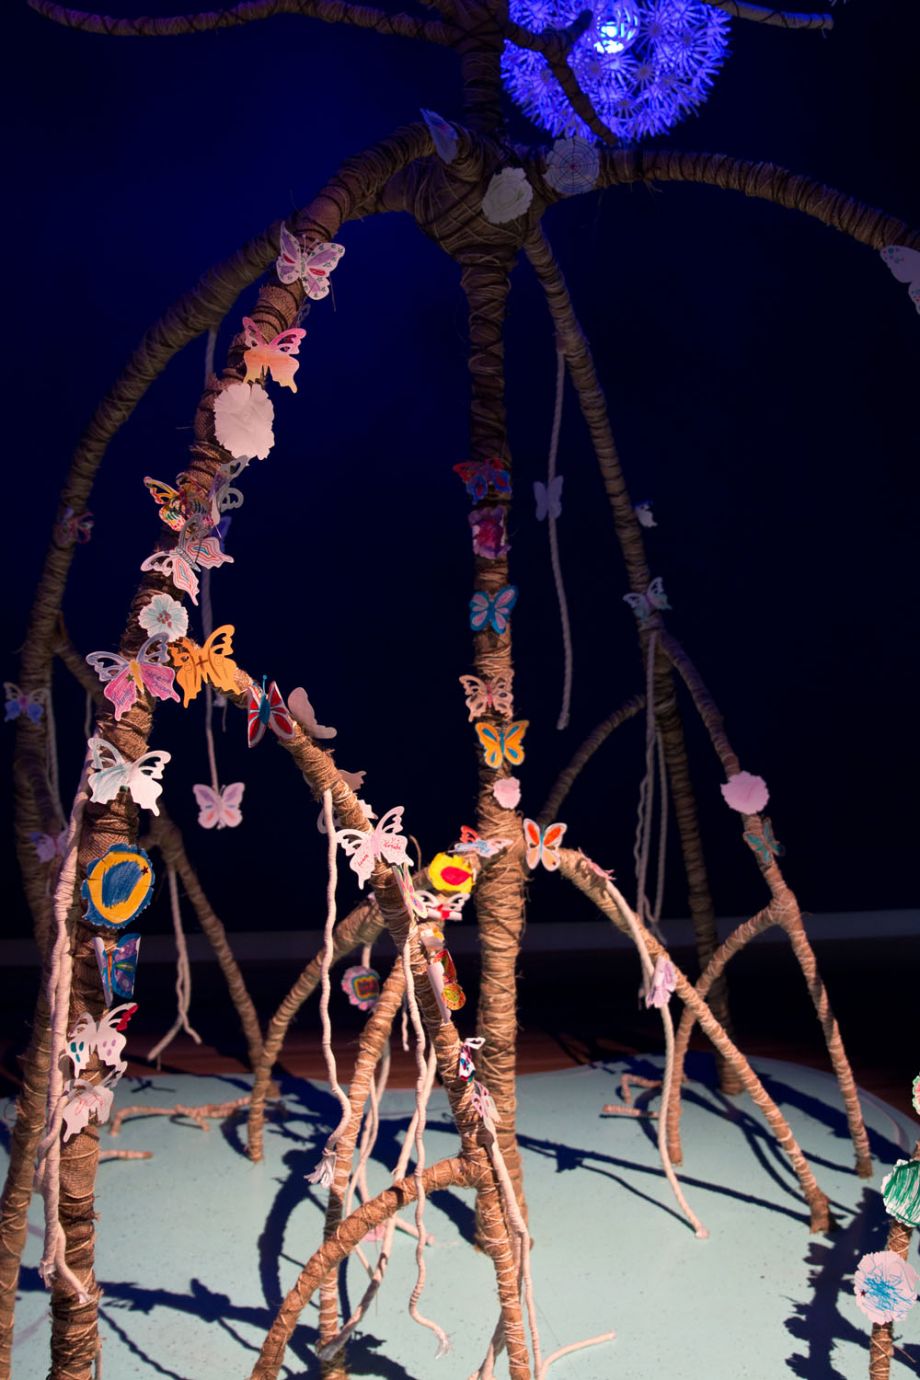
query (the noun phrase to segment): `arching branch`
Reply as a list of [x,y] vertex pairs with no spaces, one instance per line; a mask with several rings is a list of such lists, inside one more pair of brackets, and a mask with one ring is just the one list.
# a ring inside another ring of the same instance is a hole
[[834,24],[833,17],[826,13],[811,13],[789,12],[747,3],[742,0],[704,0],[704,2],[727,13],[733,17],[757,23],[789,29],[830,30]]
[[631,698],[595,727],[573,755],[569,763],[559,774],[538,817],[540,824],[545,825],[554,819],[581,771],[590,759],[617,727],[639,713],[645,706],[645,696],[640,694]]

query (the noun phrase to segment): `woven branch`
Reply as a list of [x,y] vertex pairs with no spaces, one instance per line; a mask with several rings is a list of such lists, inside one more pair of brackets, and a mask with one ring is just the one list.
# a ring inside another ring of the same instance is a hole
[[811,13],[789,12],[747,3],[743,0],[704,0],[704,3],[724,11],[733,17],[757,23],[789,29],[804,30],[831,30],[835,22],[829,13]]
[[619,726],[635,716],[645,707],[645,695],[636,695],[595,727],[573,755],[569,763],[559,774],[537,818],[539,823],[544,826],[557,817],[561,807],[581,772],[595,753]]
[[[889,1322],[883,1324],[873,1323],[870,1339],[870,1355],[869,1380],[889,1380],[891,1360],[894,1352],[893,1324]],[[912,1228],[896,1220],[892,1220],[889,1227],[887,1242],[887,1250],[895,1252],[903,1260],[907,1260],[912,1234]],[[920,1140],[915,1145],[911,1158],[915,1161],[920,1159]]]

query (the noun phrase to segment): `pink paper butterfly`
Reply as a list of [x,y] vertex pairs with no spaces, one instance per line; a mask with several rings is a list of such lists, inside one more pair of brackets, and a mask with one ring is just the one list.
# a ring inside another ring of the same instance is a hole
[[105,685],[104,696],[114,705],[116,721],[136,703],[141,693],[145,691],[157,699],[179,701],[179,697],[174,688],[175,673],[169,662],[167,639],[164,634],[156,634],[146,640],[133,658],[127,658],[116,653],[96,652],[87,655],[86,660]]
[[484,680],[472,675],[463,675],[458,678],[464,689],[466,706],[469,711],[469,721],[472,722],[491,711],[506,719],[511,719],[513,712],[513,695],[512,691],[513,669]]
[[209,829],[216,827],[220,829],[237,827],[242,822],[241,803],[246,783],[238,782],[222,787],[219,792],[204,784],[193,785],[193,792],[199,808],[198,822],[201,827]]
[[307,297],[313,300],[319,300],[327,296],[331,286],[329,276],[336,267],[345,251],[345,246],[322,240],[305,250],[283,224],[280,233],[280,254],[276,262],[276,272],[281,283],[290,284],[299,279]]
[[215,537],[196,538],[183,531],[175,547],[169,550],[155,552],[142,563],[140,568],[143,572],[154,571],[168,576],[176,588],[188,594],[192,602],[197,605],[199,583],[196,571],[200,566],[208,569],[217,568],[226,563],[233,563],[234,558],[225,554],[221,549],[219,540]]
[[351,868],[357,875],[362,890],[369,878],[375,862],[382,860],[393,866],[411,867],[412,863],[407,854],[407,839],[401,834],[404,806],[397,806],[388,811],[372,830],[366,832],[349,828],[338,830],[335,835],[336,840],[351,859]]
[[295,357],[306,332],[303,328],[293,328],[279,333],[270,340],[266,340],[257,324],[246,315],[242,319],[244,339],[247,348],[242,359],[246,367],[245,382],[250,383],[262,380],[266,372],[281,386],[290,388],[292,392],[298,391],[292,378],[299,367],[299,360]]
[[104,1124],[108,1119],[114,1096],[114,1086],[119,1081],[116,1075],[110,1074],[100,1083],[94,1085],[83,1079],[68,1080],[64,1087],[67,1097],[62,1114],[64,1129],[63,1139],[65,1143],[75,1134],[85,1129],[93,1115],[98,1125]]
[[60,831],[56,836],[37,831],[30,833],[29,838],[41,863],[48,863],[63,855],[67,836],[67,828]]
[[557,870],[560,864],[559,851],[567,826],[561,823],[551,823],[543,829],[532,819],[524,818],[524,829],[526,848],[526,863],[532,871],[542,862],[547,871]]
[[536,504],[536,517],[538,521],[542,521],[549,517],[556,520],[561,516],[562,508],[562,491],[564,476],[556,475],[548,485],[540,481],[535,481],[533,487]]

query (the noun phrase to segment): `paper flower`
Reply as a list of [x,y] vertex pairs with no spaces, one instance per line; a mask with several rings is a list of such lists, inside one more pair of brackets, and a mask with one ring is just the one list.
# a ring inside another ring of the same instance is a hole
[[472,890],[474,878],[473,870],[463,856],[441,852],[433,858],[428,867],[428,877],[436,890],[449,893],[468,893]]
[[521,797],[521,785],[519,780],[513,776],[496,779],[493,785],[492,793],[499,805],[506,809],[514,809],[519,804]]
[[597,147],[579,136],[556,139],[546,160],[545,181],[555,190],[565,197],[590,191],[596,184],[600,168],[600,159]]
[[363,1012],[373,1010],[379,1000],[380,992],[380,983],[379,974],[371,968],[362,966],[352,966],[341,977],[341,986],[351,1004]]
[[230,385],[219,394],[214,406],[215,435],[218,443],[236,459],[266,458],[274,443],[273,427],[274,411],[273,405],[265,389],[258,385],[239,382]]
[[769,792],[765,780],[744,770],[730,777],[720,788],[724,799],[729,807],[745,815],[759,814],[764,808],[769,800]]
[[491,178],[482,203],[482,212],[486,220],[493,224],[505,224],[523,215],[529,207],[533,198],[533,188],[529,182],[523,168],[503,168]]
[[138,622],[150,637],[161,634],[165,636],[168,643],[188,635],[188,613],[181,603],[167,593],[155,594],[138,615]]
[[474,509],[468,516],[473,535],[473,549],[475,555],[489,559],[497,559],[507,554],[510,548],[506,533],[506,510],[501,507],[494,506]]
[[666,1007],[676,986],[676,975],[672,962],[660,954],[656,960],[650,986],[644,991],[644,1001],[647,1008],[655,1007],[660,1009]]
[[861,1312],[875,1324],[903,1320],[915,1302],[920,1277],[909,1264],[892,1250],[865,1254],[857,1267],[854,1283],[856,1302]]
[[882,1181],[881,1190],[886,1212],[897,1221],[909,1227],[920,1227],[920,1160],[898,1160],[895,1166]]
[[336,1161],[335,1149],[327,1146],[324,1150],[320,1161],[314,1170],[305,1176],[306,1181],[317,1185],[321,1188],[329,1188],[333,1185],[335,1173]]

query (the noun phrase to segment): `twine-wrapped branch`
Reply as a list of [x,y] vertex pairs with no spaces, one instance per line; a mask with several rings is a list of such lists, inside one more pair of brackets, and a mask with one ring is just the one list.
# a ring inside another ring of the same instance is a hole
[[[894,1352],[893,1323],[873,1323],[870,1339],[869,1356],[869,1380],[889,1380],[891,1360]],[[889,1228],[886,1248],[906,1260],[908,1255],[911,1240],[913,1233],[912,1228],[892,1218]],[[915,1144],[911,1159],[915,1161],[920,1160],[920,1140]]]
[[749,3],[744,0],[702,0],[706,4],[724,11],[733,17],[756,23],[796,30],[831,30],[834,25],[833,16],[827,13],[809,13],[784,11]]

